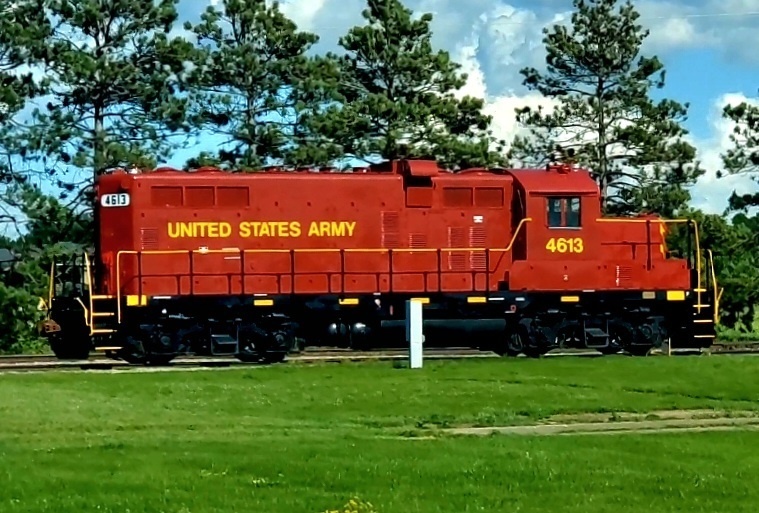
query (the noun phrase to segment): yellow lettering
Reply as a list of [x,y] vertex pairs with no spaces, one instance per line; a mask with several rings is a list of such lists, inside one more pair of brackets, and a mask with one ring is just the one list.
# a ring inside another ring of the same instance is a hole
[[575,238],[550,238],[546,244],[545,249],[553,253],[582,253],[584,250],[584,243],[582,238],[577,237]]
[[331,232],[330,233],[331,236],[341,237],[345,236],[345,227],[343,222],[338,223],[336,222],[330,222],[330,228]]
[[[231,236],[232,228],[230,224],[226,222],[169,222],[167,226],[169,238],[202,238],[206,237],[215,238],[226,238]],[[241,225],[241,232],[248,228]]]
[[[227,238],[232,236],[233,229],[231,224],[227,222],[214,222],[205,221],[201,222],[167,222],[168,237],[173,238]],[[243,221],[238,224],[238,236],[242,238],[259,237],[301,237],[303,230],[299,221]],[[353,237],[357,222],[337,221],[313,221],[309,224],[308,236],[325,237]]]

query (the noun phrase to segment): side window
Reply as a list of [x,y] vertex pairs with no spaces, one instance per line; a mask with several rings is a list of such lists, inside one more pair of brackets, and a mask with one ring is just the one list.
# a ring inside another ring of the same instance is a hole
[[548,212],[548,227],[558,227],[562,226],[562,207],[563,199],[559,198],[547,198]]
[[546,197],[547,213],[547,221],[549,227],[564,227],[577,228],[581,226],[581,197]]

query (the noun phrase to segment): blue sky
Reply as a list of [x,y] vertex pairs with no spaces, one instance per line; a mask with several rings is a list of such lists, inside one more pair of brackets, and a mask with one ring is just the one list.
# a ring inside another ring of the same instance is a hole
[[[722,212],[728,195],[734,190],[745,192],[751,189],[751,183],[745,178],[739,177],[717,180],[714,175],[720,164],[719,154],[728,146],[727,135],[732,127],[719,118],[724,103],[759,99],[759,0],[642,0],[633,2],[641,16],[640,23],[651,32],[644,45],[645,54],[659,56],[667,71],[667,85],[661,94],[690,105],[689,117],[685,125],[708,173],[693,190],[694,205],[713,212]],[[433,12],[433,44],[450,52],[471,77],[464,92],[486,98],[488,113],[494,116],[494,127],[499,135],[509,139],[519,130],[514,122],[514,107],[548,103],[537,94],[527,91],[521,84],[520,68],[527,66],[540,67],[544,61],[542,28],[569,19],[572,8],[572,0],[406,0],[405,4],[416,12]],[[280,0],[281,8],[303,29],[318,33],[321,39],[316,51],[337,50],[337,39],[352,26],[360,22],[365,0]],[[179,0],[181,19],[196,19],[205,7],[216,0]],[[176,154],[172,164],[180,165],[191,151]],[[205,146],[213,146],[217,142],[209,139]]]
[[[641,0],[633,2],[643,18],[639,21],[651,32],[644,45],[646,55],[657,55],[664,62],[667,72],[667,84],[664,90],[656,93],[691,105],[686,126],[690,133],[689,139],[698,149],[701,162],[707,173],[693,189],[693,205],[715,213],[724,210],[727,198],[734,189],[741,193],[753,190],[753,185],[745,176],[716,180],[715,173],[721,167],[720,154],[729,146],[728,135],[732,127],[719,116],[726,102],[759,101],[759,0]],[[493,116],[495,133],[509,141],[520,130],[514,121],[514,108],[526,105],[551,105],[545,98],[522,87],[519,70],[526,66],[542,67],[545,56],[542,41],[542,27],[569,20],[572,8],[572,0],[406,0],[405,4],[417,12],[433,12],[433,43],[439,48],[447,50],[469,75],[469,81],[462,92],[485,98],[487,113]],[[337,40],[351,27],[359,23],[366,0],[280,0],[281,9],[296,22],[301,29],[318,33],[321,39],[315,51],[338,51]],[[196,146],[178,152],[165,164],[181,167],[187,159],[202,151],[214,151],[221,140],[217,137],[204,136]],[[218,0],[179,0],[180,21],[198,21],[202,10]]]

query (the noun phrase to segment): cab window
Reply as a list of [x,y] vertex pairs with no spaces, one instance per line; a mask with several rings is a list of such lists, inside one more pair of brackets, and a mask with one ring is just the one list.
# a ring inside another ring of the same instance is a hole
[[581,226],[581,208],[580,197],[547,197],[547,219],[549,227],[564,227],[575,228]]

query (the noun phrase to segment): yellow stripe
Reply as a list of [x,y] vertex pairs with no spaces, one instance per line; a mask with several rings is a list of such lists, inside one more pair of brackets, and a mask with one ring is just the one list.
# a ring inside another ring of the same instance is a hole
[[484,297],[468,297],[467,300],[468,303],[486,303],[487,299]]
[[667,295],[666,296],[668,301],[684,301],[685,299],[685,291],[679,290],[675,290],[673,291],[667,291]]
[[423,304],[427,304],[430,302],[429,298],[411,298],[410,300],[414,302],[418,302]]
[[254,306],[272,306],[275,302],[271,299],[256,299],[258,300],[254,300]]
[[339,302],[340,305],[358,305],[359,301],[357,298],[346,298],[344,299],[340,299]]
[[579,296],[562,296],[561,298],[561,302],[567,303],[572,302],[579,302],[580,299]]

